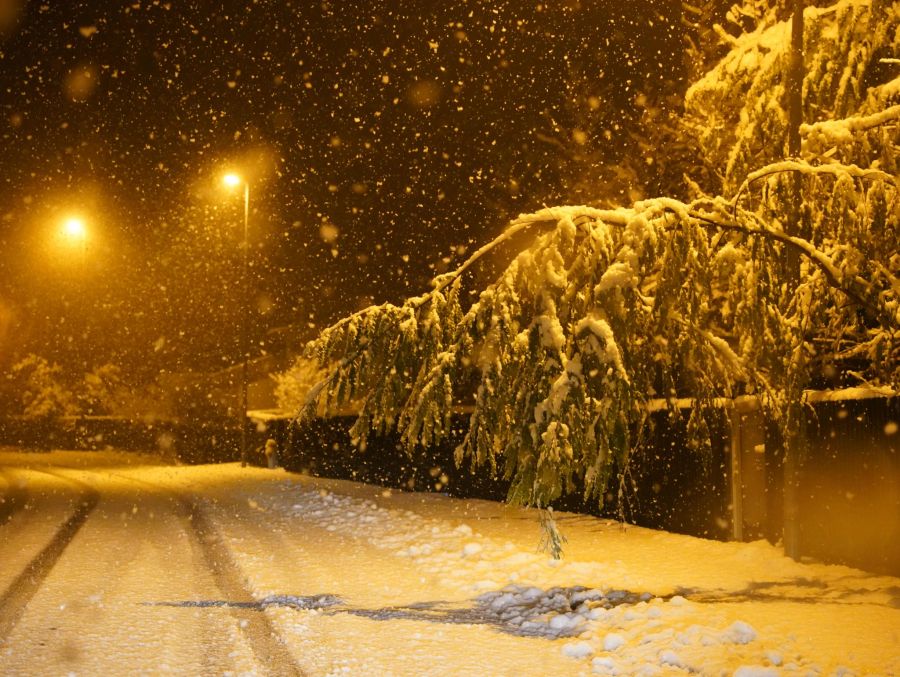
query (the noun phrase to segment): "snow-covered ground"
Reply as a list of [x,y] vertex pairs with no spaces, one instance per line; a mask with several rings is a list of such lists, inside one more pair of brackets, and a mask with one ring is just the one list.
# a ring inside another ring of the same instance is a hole
[[[869,574],[846,567],[792,562],[767,543],[722,543],[619,524],[587,516],[558,514],[567,542],[564,560],[554,561],[538,550],[540,534],[536,513],[488,502],[390,491],[378,487],[229,464],[186,467],[122,464],[122,456],[56,452],[49,454],[0,453],[0,466],[7,469],[40,462],[71,466],[66,472],[100,491],[102,508],[111,484],[121,496],[123,481],[197,498],[205,519],[214,527],[253,598],[252,613],[265,614],[301,671],[314,675],[538,675],[563,674],[676,675],[689,672],[707,675],[900,675],[900,579]],[[133,563],[135,579],[146,579],[146,595],[130,593],[134,619],[151,604],[154,613],[193,618],[240,604],[219,592],[180,598],[152,581],[177,575],[155,561]],[[109,672],[131,672],[115,655],[130,656],[138,649],[110,644],[95,650],[109,653]],[[29,664],[14,642],[0,645],[0,673],[5,660]],[[236,671],[265,672],[265,668],[240,652],[236,637]],[[92,633],[128,642],[124,629],[98,627]],[[0,491],[18,472],[0,473]],[[168,664],[159,670],[184,671],[183,666]]]

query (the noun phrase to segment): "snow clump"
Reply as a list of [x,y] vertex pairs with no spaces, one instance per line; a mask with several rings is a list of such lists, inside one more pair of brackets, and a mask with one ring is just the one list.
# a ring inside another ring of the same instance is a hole
[[757,636],[755,629],[748,624],[742,621],[735,621],[728,629],[725,634],[727,640],[735,644],[747,644],[755,640]]
[[594,650],[590,643],[583,641],[578,642],[571,642],[564,645],[562,649],[563,654],[570,657],[578,659],[587,657],[594,653]]
[[780,673],[777,669],[761,666],[752,665],[754,666],[740,666],[734,673],[734,677],[779,677]]
[[616,650],[625,644],[625,640],[621,635],[614,633],[610,633],[605,636],[603,647],[605,651],[614,651]]

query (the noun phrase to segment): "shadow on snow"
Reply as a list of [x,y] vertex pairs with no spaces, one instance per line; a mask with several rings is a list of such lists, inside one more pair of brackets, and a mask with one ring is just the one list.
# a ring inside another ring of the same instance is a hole
[[[744,589],[732,590],[689,588],[678,588],[675,593],[699,603],[737,603],[749,601],[770,602],[783,602],[852,605],[885,605],[892,608],[900,608],[900,586],[893,586],[882,589],[865,586],[865,576],[858,580],[854,577],[844,577],[855,582],[857,586],[837,588],[831,583],[825,581],[800,577],[789,579],[769,581],[752,581]],[[873,596],[878,596],[883,599],[873,599]],[[889,597],[883,600],[885,594]]]
[[256,601],[201,600],[145,602],[150,606],[189,607],[216,607],[264,610],[271,607],[277,607],[321,611],[325,614],[349,614],[377,621],[408,620],[448,624],[488,625],[499,631],[519,636],[542,637],[550,639],[579,635],[595,609],[607,609],[624,604],[633,604],[651,599],[653,595],[614,590],[605,592],[580,586],[551,588],[547,590],[534,587],[508,586],[502,590],[485,593],[473,600],[471,606],[458,606],[444,601],[430,601],[401,606],[390,606],[370,609],[347,607],[342,599],[334,595],[324,594],[310,596],[272,595]]

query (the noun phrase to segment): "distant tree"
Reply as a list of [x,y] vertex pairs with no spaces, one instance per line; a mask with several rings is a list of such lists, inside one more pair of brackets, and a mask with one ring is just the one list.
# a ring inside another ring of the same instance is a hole
[[[821,366],[852,358],[858,366],[851,374],[861,382],[900,388],[900,200],[897,193],[900,75],[894,67],[900,44],[900,7],[877,0],[842,0],[829,7],[806,9],[807,62],[802,156],[783,158],[789,127],[783,101],[790,43],[788,23],[764,23],[734,39],[730,52],[687,92],[684,123],[698,135],[705,167],[719,178],[721,194],[710,194],[698,183],[693,201],[658,198],[615,209],[557,207],[518,217],[498,239],[482,247],[458,268],[434,279],[433,289],[398,306],[387,304],[362,310],[327,329],[307,349],[330,372],[309,392],[307,409],[340,407],[354,399],[360,400],[359,417],[351,432],[355,444],[363,446],[370,431],[399,430],[409,449],[441,439],[450,429],[450,416],[466,384],[475,383],[468,434],[456,452],[457,461],[510,479],[510,502],[546,507],[564,493],[577,490],[601,502],[613,476],[621,497],[631,456],[642,447],[653,400],[663,400],[673,416],[678,416],[678,397],[689,396],[694,404],[686,424],[690,442],[699,450],[710,448],[709,416],[717,398],[754,393],[787,437],[795,433],[804,392]],[[484,286],[474,303],[466,304],[461,281],[490,251],[528,231],[535,235],[496,280]],[[561,545],[551,520],[547,522],[554,551]],[[803,200],[799,218],[792,205],[796,189]]]
[[49,362],[44,358],[34,354],[30,354],[12,366],[11,371],[12,380],[19,391],[22,415],[37,418],[48,418],[74,414],[78,412],[77,398],[71,385],[66,381],[61,366]]
[[318,365],[315,360],[302,357],[296,359],[287,371],[273,375],[276,384],[275,391],[276,402],[279,408],[284,411],[298,411],[305,405],[307,392],[326,376],[326,370]]
[[116,414],[130,397],[123,382],[120,366],[109,363],[101,365],[79,378],[67,372],[58,364],[49,362],[46,358],[35,354],[30,354],[12,366],[8,375],[7,393],[20,404],[10,407],[11,413],[40,418],[63,416]]
[[120,409],[125,398],[121,370],[118,366],[111,363],[108,363],[97,367],[85,374],[81,386],[80,398],[82,412],[89,415],[114,414]]

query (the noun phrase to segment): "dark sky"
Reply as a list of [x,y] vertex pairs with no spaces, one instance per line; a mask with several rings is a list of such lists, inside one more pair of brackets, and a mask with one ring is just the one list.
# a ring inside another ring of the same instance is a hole
[[[504,223],[520,212],[573,198],[571,156],[586,146],[610,159],[622,151],[637,109],[679,88],[682,49],[677,2],[463,2],[117,2],[27,2],[4,20],[0,56],[0,245],[0,365],[29,350],[79,360],[87,366],[107,359],[179,369],[234,361],[240,273],[240,198],[220,191],[218,179],[227,165],[251,177],[251,241],[254,336],[284,324],[327,323],[370,302],[396,301],[424,290],[433,273],[498,234]],[[83,260],[53,239],[58,221],[75,210],[90,224],[90,239]]]

